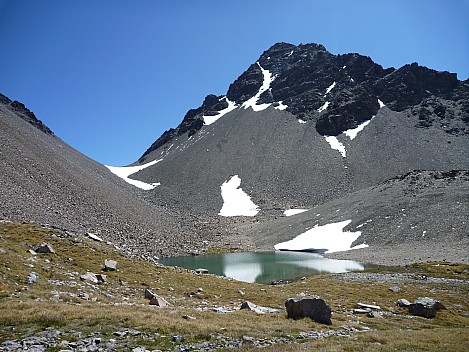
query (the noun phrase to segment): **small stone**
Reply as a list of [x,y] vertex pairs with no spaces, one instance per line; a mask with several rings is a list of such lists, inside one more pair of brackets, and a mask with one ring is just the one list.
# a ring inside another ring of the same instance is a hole
[[188,320],[196,320],[196,318],[188,315],[183,315],[182,318]]
[[400,288],[396,286],[392,286],[394,287],[390,287],[389,290],[393,292],[397,292],[396,293],[400,291]]
[[175,342],[179,343],[184,341],[184,337],[180,335],[175,335],[174,337],[173,335],[172,341]]
[[357,303],[357,306],[360,308],[368,308],[374,310],[379,310],[381,309],[380,306],[376,305],[373,305],[361,303]]
[[33,251],[35,250],[29,249],[30,250],[26,251],[32,255],[37,255],[37,252]]
[[77,297],[84,300],[88,300],[90,299],[90,295],[87,293],[81,292],[83,293],[79,293]]
[[365,309],[359,308],[357,309],[353,309],[353,314],[367,314],[373,311],[370,309]]
[[367,316],[371,318],[383,318],[382,315],[375,311],[371,311],[367,313]]
[[38,253],[55,253],[55,251],[52,246],[51,244],[47,243],[43,242],[45,243],[40,244],[39,246],[35,248],[35,252]]
[[267,307],[259,306],[251,302],[247,301],[246,301],[244,302],[243,302],[240,308],[241,309],[247,309],[252,311],[258,314],[277,313],[279,313],[279,310],[277,309]]
[[125,331],[117,331],[113,333],[114,335],[118,337],[122,337],[126,335],[128,333]]
[[103,274],[96,274],[96,277],[99,283],[103,283],[107,282],[107,275]]
[[30,284],[34,283],[39,279],[39,275],[37,273],[33,272],[29,273],[31,274],[28,274],[27,278],[28,280],[28,284]]
[[95,274],[90,272],[88,272],[80,276],[80,280],[82,281],[86,281],[94,283],[98,283],[98,280]]
[[410,306],[411,303],[408,300],[404,299],[400,299],[397,301],[397,305],[400,307],[406,307]]
[[114,260],[110,260],[106,259],[104,265],[104,271],[116,271],[117,269],[117,261]]
[[103,239],[98,236],[95,234],[89,232],[84,235],[87,236],[89,238],[99,242],[103,242]]
[[150,300],[149,304],[151,305],[155,305],[159,307],[165,307],[170,305],[165,299],[158,295],[154,294],[154,295]]
[[144,292],[144,297],[147,299],[151,300],[155,295],[153,292],[148,289],[145,289]]
[[203,274],[207,274],[210,272],[206,269],[202,268],[199,268],[195,270],[196,274],[200,274],[199,275]]

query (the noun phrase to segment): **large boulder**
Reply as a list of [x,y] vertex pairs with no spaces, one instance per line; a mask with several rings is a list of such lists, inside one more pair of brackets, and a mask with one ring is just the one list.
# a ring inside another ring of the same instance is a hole
[[413,303],[409,305],[409,311],[412,315],[425,317],[426,318],[432,318],[436,316],[437,311],[442,310],[447,308],[438,301],[427,297],[419,297]]
[[314,321],[320,323],[328,325],[332,325],[331,317],[332,313],[330,306],[327,305],[323,299],[317,298],[304,298],[300,299],[290,298],[285,301],[285,306],[287,311],[288,317],[296,320],[308,317]]

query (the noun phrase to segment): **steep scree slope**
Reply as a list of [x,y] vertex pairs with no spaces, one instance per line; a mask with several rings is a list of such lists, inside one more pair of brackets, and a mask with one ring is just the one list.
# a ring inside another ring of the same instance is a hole
[[229,86],[226,96],[209,95],[200,107],[189,111],[179,126],[164,133],[139,159],[139,164],[162,158],[159,163],[131,176],[147,182],[160,182],[161,186],[148,193],[149,197],[197,214],[216,216],[223,204],[219,187],[234,175],[241,177],[241,187],[260,208],[258,219],[280,215],[286,208],[318,205],[413,170],[438,170],[469,169],[469,82],[459,81],[454,73],[439,72],[414,64],[385,69],[367,57],[356,54],[334,55],[318,44],[296,45],[280,43],[271,47],[234,82]]

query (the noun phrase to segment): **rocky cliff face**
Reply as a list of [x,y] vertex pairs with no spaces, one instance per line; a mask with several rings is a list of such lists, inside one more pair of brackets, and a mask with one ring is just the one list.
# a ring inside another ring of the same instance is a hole
[[51,135],[55,135],[42,121],[37,118],[33,112],[26,108],[24,104],[20,102],[11,100],[3,94],[0,94],[0,104],[4,105],[14,113],[21,118],[34,126],[45,133]]
[[[271,104],[275,107],[284,109],[303,121],[313,121],[318,133],[325,136],[336,136],[371,119],[383,104],[393,111],[400,112],[404,111],[419,118],[418,127],[438,126],[453,134],[469,134],[469,81],[458,81],[456,74],[447,72],[440,72],[412,63],[397,69],[391,67],[386,69],[375,63],[368,57],[357,54],[334,55],[328,52],[324,46],[316,44],[295,45],[284,43],[277,43],[269,49],[230,85],[225,98],[212,95],[208,95],[201,106],[188,112],[179,126],[166,132],[144,153],[141,160],[149,153],[187,132],[190,137],[202,128],[205,116],[211,116],[229,106],[227,100],[240,106],[262,92],[258,97],[257,104]],[[265,84],[265,72],[271,76],[268,88],[263,91],[261,87]]]

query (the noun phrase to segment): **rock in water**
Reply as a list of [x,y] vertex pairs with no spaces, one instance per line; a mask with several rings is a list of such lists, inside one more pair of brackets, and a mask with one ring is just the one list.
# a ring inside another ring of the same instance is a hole
[[288,317],[296,320],[308,317],[314,321],[320,323],[328,325],[332,325],[331,317],[332,313],[330,306],[327,305],[323,299],[317,298],[307,298],[299,299],[291,298],[285,301],[285,306],[287,311]]

